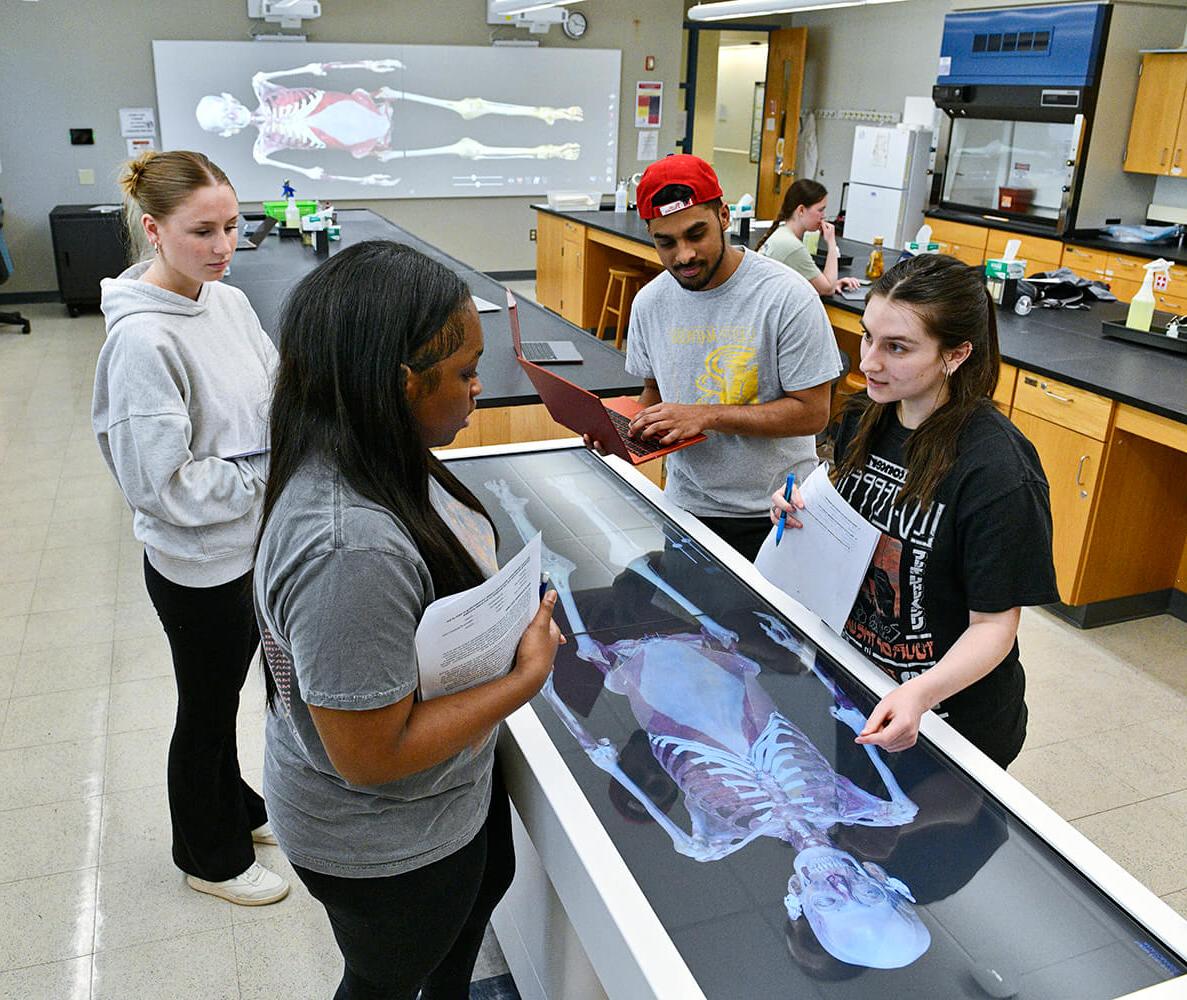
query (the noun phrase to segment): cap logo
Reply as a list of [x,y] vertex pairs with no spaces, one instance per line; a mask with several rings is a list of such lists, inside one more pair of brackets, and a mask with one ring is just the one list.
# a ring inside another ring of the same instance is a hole
[[666,216],[695,205],[694,200],[675,201],[659,207],[658,210],[661,216]]

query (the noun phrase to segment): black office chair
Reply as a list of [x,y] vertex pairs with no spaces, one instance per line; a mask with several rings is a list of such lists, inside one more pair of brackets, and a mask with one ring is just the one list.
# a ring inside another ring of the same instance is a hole
[[[6,282],[14,270],[13,265],[3,234],[3,203],[0,199],[0,284]],[[8,312],[0,311],[0,324],[21,326],[23,334],[29,334],[31,330],[31,323],[17,312]]]

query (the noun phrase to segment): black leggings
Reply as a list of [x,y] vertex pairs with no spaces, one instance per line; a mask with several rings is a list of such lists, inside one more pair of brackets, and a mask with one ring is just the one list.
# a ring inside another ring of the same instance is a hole
[[467,1000],[470,980],[491,913],[510,885],[514,872],[509,803],[496,769],[488,818],[470,843],[441,860],[403,874],[377,878],[348,878],[317,873],[294,865],[295,872],[326,909],[337,942],[345,960],[345,970],[334,1000],[413,1000],[419,994],[420,1000]]
[[170,643],[178,693],[177,714],[168,757],[168,792],[172,829],[174,863],[184,872],[209,881],[223,881],[241,874],[255,861],[251,830],[267,821],[263,799],[240,777],[236,737],[236,722],[240,692],[259,641],[251,593],[252,573],[225,584],[208,588],[184,587],[165,578],[152,567],[146,555],[144,569],[147,590]]

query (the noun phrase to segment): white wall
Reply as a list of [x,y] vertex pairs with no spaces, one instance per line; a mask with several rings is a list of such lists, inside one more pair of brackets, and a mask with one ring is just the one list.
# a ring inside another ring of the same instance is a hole
[[[6,107],[0,125],[0,192],[6,211],[4,232],[17,270],[0,294],[56,290],[47,214],[57,204],[95,203],[119,200],[115,179],[126,156],[125,141],[120,137],[117,108],[155,105],[151,49],[152,39],[248,40],[251,30],[274,30],[247,18],[245,0],[215,0],[199,6],[180,0],[106,0],[102,3],[50,0],[33,3],[0,1],[0,90]],[[623,52],[622,98],[625,111],[632,109],[635,80],[658,79],[665,83],[663,126],[659,138],[659,155],[674,151],[678,133],[684,0],[590,0],[582,5],[591,25],[582,41],[570,41],[555,27],[541,40],[545,46],[617,48]],[[342,207],[370,207],[464,261],[486,270],[534,269],[535,249],[528,236],[535,219],[528,198],[492,198],[479,200],[337,202]],[[488,45],[493,33],[485,23],[485,0],[325,0],[322,18],[305,24],[310,41]],[[636,131],[625,113],[619,129],[619,173],[627,176],[646,165],[636,160]],[[90,147],[70,147],[69,127],[93,127],[97,143]],[[94,169],[97,183],[80,187],[77,169]],[[498,35],[528,38],[528,33],[499,27]],[[643,71],[644,55],[656,56],[655,72]]]

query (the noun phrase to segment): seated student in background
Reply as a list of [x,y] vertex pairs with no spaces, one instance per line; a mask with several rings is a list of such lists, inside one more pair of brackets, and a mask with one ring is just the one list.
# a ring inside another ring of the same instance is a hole
[[[1026,732],[1025,680],[1016,639],[1021,607],[1058,601],[1052,554],[1052,529],[1048,485],[1034,447],[991,403],[1001,365],[994,309],[979,270],[948,256],[922,255],[898,263],[873,284],[864,314],[861,368],[869,387],[843,414],[836,438],[833,481],[848,502],[883,533],[845,629],[845,638],[901,684],[877,704],[858,740],[898,752],[915,744],[922,713],[934,707],[949,723],[1003,768],[1020,753]],[[796,490],[789,505],[778,491],[771,496],[771,520],[788,510],[788,526],[799,527],[793,512],[803,506]]]
[[556,592],[547,595],[522,637],[509,674],[458,693],[419,702],[414,635],[424,608],[435,599],[475,586],[497,570],[494,530],[481,504],[428,449],[447,445],[467,423],[481,389],[476,367],[483,348],[482,328],[467,287],[454,273],[408,246],[377,240],[345,248],[300,282],[286,305],[281,325],[279,373],[271,412],[272,459],[256,565],[255,598],[263,639],[269,695],[264,788],[276,837],[299,877],[325,908],[346,966],[336,998],[464,998],[491,911],[511,883],[514,867],[508,800],[494,763],[498,723],[537,693],[550,672],[560,635],[551,618]]
[[[842,289],[860,286],[860,280],[852,277],[838,278],[838,249],[834,225],[825,219],[828,192],[824,186],[812,180],[802,179],[793,183],[786,192],[778,215],[755,249],[759,252],[788,266],[807,279],[820,295],[834,294]],[[826,247],[826,262],[822,271],[803,242],[807,232],[818,232]]]
[[767,495],[792,467],[803,476],[817,465],[814,436],[825,427],[829,415],[830,385],[842,369],[835,340],[821,301],[801,276],[769,259],[727,241],[729,217],[718,180],[709,164],[692,155],[673,155],[650,165],[637,188],[637,204],[665,269],[636,295],[630,315],[626,369],[645,382],[639,401],[645,408],[631,421],[633,435],[668,443],[703,432],[709,440],[668,455],[665,494],[677,505],[694,514],[750,560],[770,528],[766,517]]

